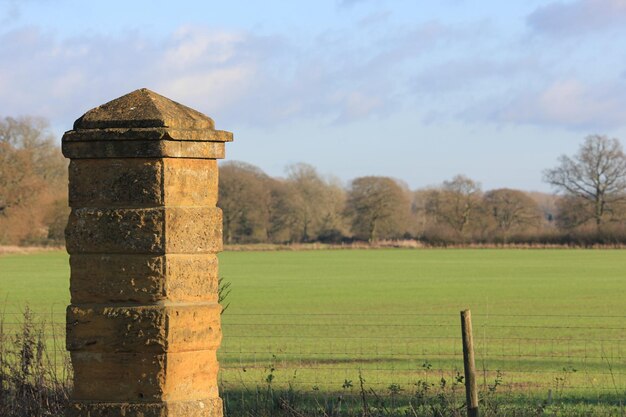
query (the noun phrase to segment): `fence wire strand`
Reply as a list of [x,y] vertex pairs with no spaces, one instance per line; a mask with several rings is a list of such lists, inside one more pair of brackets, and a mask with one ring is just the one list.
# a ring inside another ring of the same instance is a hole
[[[459,317],[453,314],[342,314],[338,313],[308,314],[260,314],[227,312],[222,318],[223,341],[219,353],[221,383],[226,387],[261,386],[268,383],[312,389],[344,390],[362,378],[371,386],[409,389],[417,384],[441,384],[442,379],[456,385],[464,372]],[[485,315],[475,314],[473,319],[476,363],[485,389],[497,380],[499,385],[513,391],[531,391],[554,390],[565,392],[587,391],[626,394],[626,315]],[[33,331],[46,340],[55,341],[53,351],[58,355],[67,357],[64,347],[65,327],[64,314],[43,313],[35,315],[35,322],[44,323],[41,328],[34,326]],[[0,342],[18,334],[23,323],[23,312],[4,313],[0,328],[2,332]]]

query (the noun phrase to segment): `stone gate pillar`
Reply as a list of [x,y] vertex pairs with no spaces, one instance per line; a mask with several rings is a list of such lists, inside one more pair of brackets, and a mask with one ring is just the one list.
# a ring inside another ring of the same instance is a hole
[[74,123],[74,128],[63,136],[63,154],[69,158],[69,201],[72,209],[66,233],[71,269],[71,304],[67,310],[67,344],[74,370],[74,389],[68,416],[113,417],[204,417],[223,416],[218,392],[216,351],[221,341],[220,308],[217,302],[218,270],[216,254],[222,249],[222,219],[220,209],[216,207],[218,180],[217,159],[224,157],[224,142],[232,140],[232,133],[214,130],[214,122],[207,116],[146,89],[140,89],[89,111]]

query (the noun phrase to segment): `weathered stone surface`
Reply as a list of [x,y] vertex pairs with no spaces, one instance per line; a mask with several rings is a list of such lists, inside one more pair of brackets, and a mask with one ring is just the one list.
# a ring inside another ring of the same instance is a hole
[[220,398],[212,398],[196,401],[179,401],[166,403],[168,412],[167,417],[187,417],[191,416],[202,417],[221,417],[223,414],[223,406]]
[[217,256],[210,254],[191,255],[183,254],[172,254],[157,256],[146,255],[102,254],[75,254],[70,257],[71,274],[70,287],[72,303],[108,303],[112,302],[135,303],[152,303],[165,300],[176,302],[203,301],[217,302],[218,294],[218,261]]
[[166,247],[167,253],[216,253],[222,251],[222,237],[223,233],[222,212],[220,208],[204,208],[174,208],[165,210],[166,238]]
[[231,142],[233,139],[233,134],[227,131],[207,129],[202,130],[167,128],[163,127],[161,128],[117,128],[95,129],[71,130],[66,132],[63,137],[63,143],[80,142],[87,142],[91,143],[100,142],[114,142],[119,141],[126,143],[134,141],[147,141],[151,142],[160,141],[184,141],[207,142]]
[[65,156],[72,159],[99,158],[184,158],[215,159],[224,158],[224,143],[234,140],[231,132],[214,130],[214,122],[203,114],[166,98],[146,89],[140,89],[89,111],[75,122],[73,130],[65,133],[62,140],[62,149]]
[[71,161],[69,169],[69,201],[71,207],[131,207],[170,206],[215,206],[217,202],[217,186],[218,180],[217,161],[205,159],[175,159],[113,158],[111,159],[87,159]]
[[167,127],[200,130],[214,128],[214,123],[212,119],[197,111],[167,98],[145,88],[141,88],[88,111],[74,123],[74,129],[133,128]]
[[74,389],[72,398],[76,401],[139,402],[198,400],[218,397],[217,374],[219,369],[215,351],[190,351],[184,352],[157,354],[145,353],[110,353],[88,352],[71,352],[71,358],[74,371]]
[[163,159],[145,159],[100,159],[74,160],[69,163],[69,202],[71,207],[85,207],[148,206],[146,207],[164,205],[162,188],[163,182]]
[[69,254],[86,253],[132,254],[199,253],[218,253],[222,248],[222,218],[220,209],[212,207],[164,207],[160,208],[134,209],[74,208],[71,213],[66,230],[66,246]]
[[201,113],[142,88],[89,111],[75,122],[73,130],[65,133],[62,142],[63,154],[71,159],[69,200],[72,210],[66,232],[67,249],[70,254],[72,303],[67,310],[67,347],[70,352],[74,373],[74,389],[67,415],[77,417],[222,417],[222,408],[217,389],[218,364],[216,352],[221,340],[220,316],[221,308],[217,303],[218,293],[217,253],[222,249],[222,211],[216,207],[218,178],[216,159],[224,157],[224,143],[232,140],[232,133],[215,130],[213,121]]
[[208,301],[217,302],[218,298],[218,258],[214,255],[180,255],[170,254],[166,256],[166,291],[167,299],[174,302],[185,301]]
[[193,159],[181,159],[167,158],[162,161],[164,161],[163,194],[164,204],[168,205],[187,206],[216,206],[218,197],[218,168],[216,160]]
[[75,208],[71,212],[65,232],[66,238],[66,248],[70,254],[79,253],[165,253],[165,216],[164,209],[116,209],[94,208]]
[[70,404],[67,417],[134,417],[138,416],[147,417],[221,417],[223,414],[223,408],[221,399],[217,398],[210,398],[206,399],[193,401],[176,401],[153,403],[124,403],[82,402]]
[[168,140],[158,141],[138,141],[98,141],[88,142],[82,141],[62,143],[62,150],[65,157],[73,159],[112,158],[188,158],[211,159],[222,159],[225,155],[225,148],[224,143],[216,142],[186,141],[172,141]]
[[221,340],[220,316],[221,306],[216,303],[177,303],[175,304],[133,306],[103,305],[70,305],[67,310],[67,350],[74,351],[115,352],[176,352],[198,350],[216,350]]

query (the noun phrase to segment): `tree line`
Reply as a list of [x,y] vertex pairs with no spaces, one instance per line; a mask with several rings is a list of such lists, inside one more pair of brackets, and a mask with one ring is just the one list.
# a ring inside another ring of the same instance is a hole
[[[436,186],[412,190],[401,180],[380,176],[366,176],[353,179],[346,187],[336,178],[322,176],[313,166],[301,163],[287,166],[285,178],[271,177],[255,166],[244,162],[228,161],[220,165],[219,207],[223,210],[224,241],[229,244],[376,241],[391,239],[415,239],[431,245],[486,243],[586,244],[601,243],[626,243],[626,157],[619,140],[593,134],[587,137],[575,155],[561,157],[554,168],[544,170],[544,180],[555,188],[556,194],[536,193],[506,188],[483,190],[480,183],[463,175],[458,175]],[[61,243],[67,215],[67,165],[46,122],[39,118],[0,118],[0,244],[34,244]]]
[[257,167],[246,163],[234,161],[222,163],[220,171],[219,205],[224,211],[224,241],[229,244],[271,242],[276,243],[319,242],[336,243],[356,240],[372,242],[383,239],[415,239],[435,245],[478,243],[526,243],[561,244],[626,243],[626,158],[619,140],[593,134],[587,137],[575,155],[561,157],[555,167],[544,172],[544,180],[555,188],[558,194],[535,193],[506,188],[483,191],[480,183],[463,175],[458,175],[434,187],[412,190],[402,181],[390,177],[367,176],[354,179],[344,188],[338,180],[321,176],[314,167],[306,164],[288,166],[285,178],[272,178]]
[[56,139],[52,133],[47,122],[41,118],[25,117],[16,118],[6,117],[0,120],[0,244],[9,245],[22,245],[56,243],[64,241],[64,229],[69,210],[67,206],[67,163],[62,155]]

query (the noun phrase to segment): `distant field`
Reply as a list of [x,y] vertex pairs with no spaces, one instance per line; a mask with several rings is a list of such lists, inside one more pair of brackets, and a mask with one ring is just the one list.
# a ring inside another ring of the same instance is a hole
[[[513,391],[582,396],[587,399],[624,396],[626,385],[626,250],[409,250],[373,250],[277,252],[227,252],[220,255],[221,276],[232,283],[229,308],[223,317],[224,341],[221,349],[222,383],[229,387],[264,385],[271,373],[271,383],[284,386],[290,382],[304,389],[349,390],[357,383],[359,370],[368,383],[385,388],[394,383],[407,390],[419,379],[437,384],[442,376],[450,380],[462,367],[458,311],[464,308],[473,309],[481,383],[492,385],[500,372],[503,387]],[[26,304],[62,323],[68,296],[69,267],[65,253],[0,256],[0,297],[7,313],[16,313]]]

